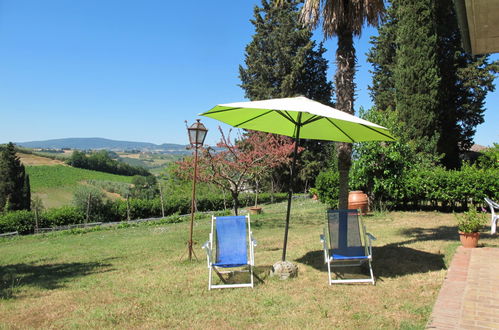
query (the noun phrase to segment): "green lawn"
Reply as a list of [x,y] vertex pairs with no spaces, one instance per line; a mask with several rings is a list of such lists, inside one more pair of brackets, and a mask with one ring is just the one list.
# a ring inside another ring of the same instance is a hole
[[88,180],[100,180],[107,181],[131,183],[132,177],[112,174],[67,166],[61,165],[42,165],[40,166],[26,166],[26,170],[30,178],[31,191],[35,196],[39,196],[42,200],[46,208],[59,207],[65,205],[70,204],[73,198],[74,189]]
[[[319,239],[324,219],[322,204],[310,200],[299,199],[294,201],[289,237],[288,258],[299,266],[299,277],[286,281],[268,278],[267,274],[272,264],[281,258],[285,203],[264,207],[264,215],[252,217],[252,228],[258,243],[256,250],[257,274],[266,282],[253,288],[231,289],[208,291],[205,255],[200,246],[208,238],[210,219],[205,217],[196,221],[194,229],[198,261],[185,261],[188,223],[105,230],[76,234],[51,234],[0,240],[0,328],[162,328],[169,327],[192,328],[258,328],[389,328],[424,328],[446,272],[446,268],[458,244],[454,216],[449,214],[426,212],[396,212],[364,217],[368,230],[378,237],[374,249],[374,271],[377,278],[376,286],[362,284],[329,286]],[[484,233],[480,244],[499,246],[497,241]]]
[[26,170],[30,177],[31,188],[33,192],[37,192],[42,189],[48,188],[75,186],[86,180],[100,180],[122,182],[130,183],[133,177],[112,174],[67,166],[60,165],[50,166],[44,165],[46,166],[28,166]]

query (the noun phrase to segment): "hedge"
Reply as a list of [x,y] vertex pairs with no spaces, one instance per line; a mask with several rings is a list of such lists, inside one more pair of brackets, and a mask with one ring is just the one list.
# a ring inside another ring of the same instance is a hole
[[[64,207],[46,210],[40,214],[37,225],[41,228],[47,228],[65,225],[83,223],[86,218],[86,211],[73,206],[64,206]],[[0,214],[0,233],[17,231],[21,234],[33,233],[35,226],[35,217],[33,212],[27,211],[15,211],[2,214]],[[90,222],[115,222],[127,220],[127,200],[117,200],[115,201],[108,201],[99,205],[99,209],[90,209]],[[128,201],[131,220],[157,217],[161,217],[161,203],[159,198],[149,200],[131,199]],[[169,196],[164,200],[165,216],[176,214],[186,214],[190,212],[190,208],[191,202],[190,198],[179,196]],[[224,201],[223,196],[215,195],[197,199],[197,211],[215,211],[224,209]],[[240,199],[241,207],[253,205],[254,201],[254,194],[241,194]],[[263,193],[259,195],[259,203],[263,204],[271,202],[271,194]],[[274,202],[278,202],[286,200],[287,194],[283,193],[274,194]],[[232,199],[227,196],[226,203],[229,209],[232,205]]]
[[0,233],[11,232],[17,231],[20,234],[25,234],[33,232],[34,224],[35,222],[34,213],[26,210],[22,210],[20,211],[11,211],[0,215]]
[[[372,202],[376,204],[383,203],[386,207],[397,208],[418,208],[423,205],[436,209],[452,210],[457,209],[466,209],[471,205],[482,205],[485,197],[499,200],[499,169],[481,169],[470,166],[465,166],[460,170],[446,170],[440,167],[429,169],[410,170],[396,180],[391,180],[389,185],[384,184],[381,179],[375,180],[372,188],[354,186],[354,182],[349,183],[351,187],[364,190],[370,197]],[[316,186],[320,200],[334,207],[337,205],[338,192],[337,173],[329,171],[322,173],[317,177]]]

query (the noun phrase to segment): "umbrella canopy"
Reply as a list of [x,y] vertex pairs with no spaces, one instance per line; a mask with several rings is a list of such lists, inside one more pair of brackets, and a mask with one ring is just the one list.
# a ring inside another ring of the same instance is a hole
[[395,139],[386,128],[302,96],[298,97],[256,101],[221,104],[200,115],[216,119],[235,127],[278,134],[295,138],[347,142],[380,141],[394,141]]
[[[302,96],[297,97],[221,104],[200,115],[219,120],[234,127],[283,135],[292,137],[296,140],[291,170],[291,181],[294,177],[297,151],[300,138],[307,139],[347,142],[380,141],[394,141],[395,139],[386,128]],[[292,185],[289,187],[282,260],[285,261],[289,224],[292,195]]]

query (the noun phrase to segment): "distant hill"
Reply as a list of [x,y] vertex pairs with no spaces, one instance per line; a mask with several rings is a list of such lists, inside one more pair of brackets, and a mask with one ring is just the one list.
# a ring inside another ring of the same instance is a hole
[[17,145],[28,148],[53,149],[59,149],[66,148],[82,150],[96,150],[103,149],[117,151],[133,150],[148,151],[159,151],[177,153],[187,153],[186,145],[174,144],[165,143],[160,145],[144,142],[120,141],[102,138],[65,138],[63,139],[56,139],[41,141],[20,142],[16,142]]

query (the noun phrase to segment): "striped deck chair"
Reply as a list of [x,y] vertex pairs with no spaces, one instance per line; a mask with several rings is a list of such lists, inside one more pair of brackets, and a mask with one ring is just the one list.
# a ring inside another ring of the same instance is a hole
[[[330,285],[337,283],[368,282],[374,285],[375,283],[371,262],[372,258],[372,251],[371,240],[377,240],[374,236],[366,232],[361,219],[358,214],[358,210],[327,210],[327,223],[320,241],[323,243],[325,262],[328,267],[328,281]],[[360,266],[365,263],[369,265],[370,279],[348,279],[340,278],[332,280],[331,273],[337,267],[345,267]]]
[[[207,261],[209,272],[208,289],[221,288],[254,287],[253,271],[254,263],[254,248],[257,242],[253,239],[250,224],[250,218],[248,214],[247,216],[230,216],[216,217],[212,216],[211,231],[209,239],[203,246],[207,254]],[[232,284],[227,284],[227,280],[221,275],[235,272],[249,272],[250,278],[250,283]],[[223,284],[213,285],[212,277],[213,271],[219,277]],[[247,267],[247,270],[234,270],[234,268],[240,268]]]

